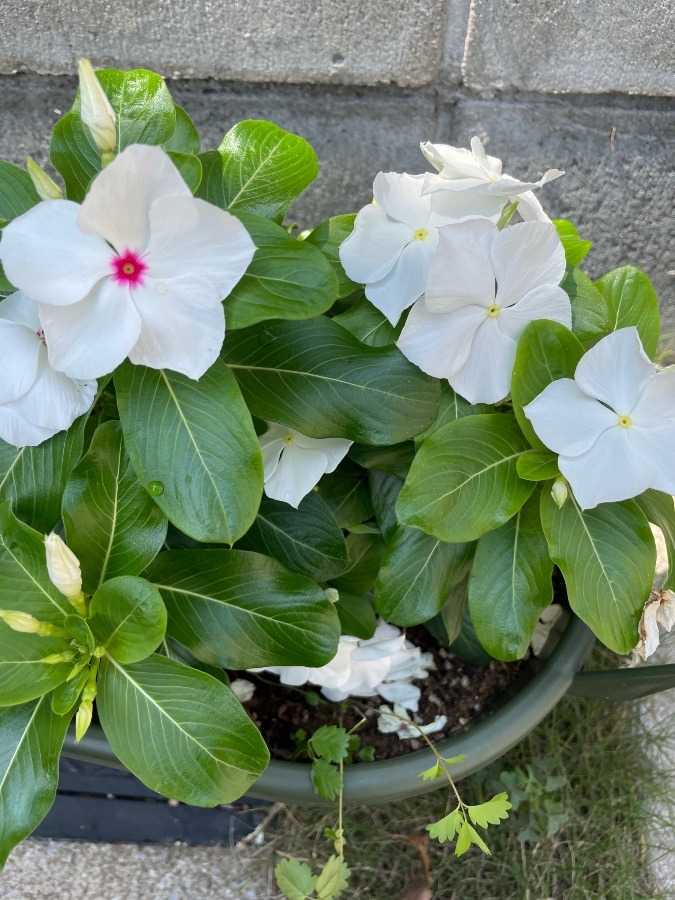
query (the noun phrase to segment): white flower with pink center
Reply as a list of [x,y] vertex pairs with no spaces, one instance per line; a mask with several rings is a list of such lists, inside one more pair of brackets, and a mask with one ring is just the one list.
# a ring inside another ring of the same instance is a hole
[[18,292],[0,302],[0,439],[17,447],[36,446],[71,425],[75,419],[86,412],[92,404],[97,388],[96,381],[79,381],[53,370],[49,362],[36,302]]
[[215,361],[223,344],[225,322],[222,302],[244,274],[256,249],[245,227],[232,215],[200,199],[194,198],[167,154],[159,147],[131,145],[98,175],[82,205],[59,199],[41,203],[5,227],[0,245],[0,257],[9,281],[40,304],[39,311],[52,367],[76,379],[92,379],[113,371],[127,356],[135,364],[175,370],[197,380]]

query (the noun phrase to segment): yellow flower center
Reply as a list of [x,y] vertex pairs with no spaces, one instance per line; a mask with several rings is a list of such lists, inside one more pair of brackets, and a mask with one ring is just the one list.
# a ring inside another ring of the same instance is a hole
[[498,316],[501,310],[501,306],[494,304],[487,308],[487,317],[494,318]]
[[428,236],[429,232],[428,230],[423,228],[418,228],[413,233],[413,240],[424,240]]
[[293,437],[291,434],[288,434],[284,437],[284,441],[289,444],[293,442]]
[[618,418],[618,424],[622,427],[627,429],[631,427],[632,423],[631,417],[627,415],[620,415]]

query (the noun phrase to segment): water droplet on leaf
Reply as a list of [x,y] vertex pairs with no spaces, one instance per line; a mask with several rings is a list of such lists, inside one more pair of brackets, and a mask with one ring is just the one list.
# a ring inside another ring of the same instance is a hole
[[158,481],[151,481],[148,486],[148,491],[154,496],[161,496],[164,492],[164,486],[162,482]]

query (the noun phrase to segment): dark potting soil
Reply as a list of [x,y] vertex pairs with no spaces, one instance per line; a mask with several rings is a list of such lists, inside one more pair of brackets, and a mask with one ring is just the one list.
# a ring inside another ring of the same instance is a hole
[[[492,660],[488,666],[477,666],[451,655],[432,638],[423,627],[407,629],[409,639],[424,651],[432,653],[436,667],[427,679],[416,681],[422,692],[418,714],[413,718],[420,724],[429,724],[438,716],[445,715],[448,721],[444,729],[428,736],[435,742],[468,730],[481,718],[490,712],[529,665],[525,660],[508,663]],[[309,684],[297,689],[281,685],[276,676],[266,673],[232,672],[231,678],[241,677],[253,682],[256,688],[254,696],[244,705],[266,740],[272,757],[281,760],[295,759],[297,745],[292,736],[301,728],[310,736],[322,725],[341,725],[349,730],[364,718],[364,710],[377,710],[385,701],[378,696],[334,703],[324,699],[317,688]],[[366,711],[366,722],[357,729],[363,747],[373,747],[377,760],[401,756],[424,745],[420,738],[400,739],[396,733],[382,734],[377,727],[378,716]],[[314,702],[319,696],[319,702],[312,706],[307,700],[307,691]]]

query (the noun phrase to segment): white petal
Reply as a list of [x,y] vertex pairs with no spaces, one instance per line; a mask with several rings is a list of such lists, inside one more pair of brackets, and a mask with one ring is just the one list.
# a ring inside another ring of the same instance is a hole
[[633,327],[618,329],[604,337],[585,354],[578,364],[575,373],[575,379],[579,386],[588,394],[607,404],[620,415],[629,415],[636,406],[647,383],[655,374],[655,368],[644,352],[637,330]]
[[397,344],[403,355],[425,372],[436,377],[450,379],[466,362],[470,354],[474,335],[486,318],[485,310],[481,306],[467,305],[447,313],[429,313],[424,296],[412,308]]
[[27,326],[32,331],[36,333],[42,328],[40,321],[37,302],[19,291],[18,291],[5,298],[0,304],[0,320],[5,320]]
[[617,416],[605,406],[583,392],[574,380],[565,378],[552,382],[531,402],[524,407],[523,411],[530,421],[537,436],[551,451],[571,457],[586,453],[606,430],[617,425]]
[[80,206],[70,201],[51,200],[40,203],[5,227],[0,245],[0,256],[7,276],[11,283],[35,300],[44,303],[61,305],[75,303],[83,299],[102,278],[111,274],[112,251],[101,238],[81,233],[76,224]]
[[76,419],[90,408],[97,391],[97,381],[78,381],[52,369],[48,362],[46,349],[42,345],[36,380],[29,391],[13,404],[13,408],[26,419],[43,428],[58,431],[67,429]]
[[449,312],[470,303],[478,303],[486,308],[495,302],[495,278],[490,259],[490,248],[498,233],[496,225],[487,219],[477,219],[455,224],[451,224],[439,229],[439,246],[431,261],[425,295],[428,310],[438,312]]
[[140,334],[129,353],[130,361],[156,369],[168,369],[179,372],[193,379],[198,379],[214,364],[222,347],[225,331],[224,310],[217,290],[210,281],[195,277],[187,276],[164,281],[147,278],[145,284],[132,290],[131,300],[141,320]]
[[405,247],[391,272],[382,280],[366,286],[365,293],[370,302],[385,315],[392,325],[396,325],[403,311],[410,306],[424,293],[431,257],[436,245],[437,232],[432,232],[425,240],[414,240]]
[[428,225],[431,212],[431,201],[429,197],[422,194],[424,179],[423,174],[414,176],[406,174],[379,172],[375,179],[373,188],[374,196],[377,204],[382,207],[391,218],[408,226],[412,230],[423,228]]
[[353,442],[345,439],[335,438],[315,439],[306,436],[294,431],[293,434],[295,443],[303,449],[309,449],[318,450],[326,456],[327,462],[326,474],[334,471],[342,460],[346,455]]
[[473,138],[471,142],[472,150],[457,148],[448,145],[427,143],[421,145],[422,152],[429,161],[448,179],[466,179],[470,178],[484,181],[498,177],[501,171],[501,160],[487,155],[482,144],[478,138]]
[[36,379],[38,366],[38,356],[42,343],[36,333],[25,326],[5,319],[0,319],[0,404],[19,398],[28,391]]
[[518,203],[518,212],[524,221],[534,221],[549,222],[551,221],[547,214],[545,213],[541,204],[533,191],[527,191],[514,198]]
[[340,260],[349,278],[360,284],[368,284],[381,280],[389,273],[399,258],[404,247],[412,240],[413,230],[408,226],[390,219],[382,207],[371,203],[358,212],[356,217],[353,231],[341,245],[339,250]]
[[473,404],[482,403],[497,403],[508,396],[516,351],[516,343],[499,329],[495,318],[487,318],[476,330],[468,359],[462,368],[449,379],[450,385],[463,397]]
[[582,509],[590,509],[602,503],[616,502],[637,496],[650,486],[649,470],[642,458],[629,441],[626,428],[616,425],[601,434],[591,448],[581,455],[572,457],[561,455],[558,463],[561,472],[569,482],[575,497]]
[[[458,222],[470,218],[487,218],[496,223],[506,202],[503,197],[492,195],[480,189],[452,190],[452,183],[438,176],[438,184],[432,196],[432,212],[430,223],[438,227],[454,222]],[[435,176],[427,176],[431,179]]]
[[517,341],[525,327],[532,321],[539,319],[551,320],[562,324],[571,330],[572,324],[571,303],[568,295],[563,289],[555,285],[542,285],[526,293],[522,299],[511,306],[505,307],[495,319],[503,332]]
[[417,711],[421,692],[420,688],[407,682],[380,683],[377,690],[379,695],[389,702],[394,702],[399,704],[408,710],[413,712]]
[[326,470],[327,462],[326,455],[320,452],[304,450],[293,443],[286,445],[281,457],[279,464],[269,480],[265,481],[264,489],[267,496],[287,503],[297,508],[303,497],[307,495],[318,482]]
[[400,636],[378,641],[369,640],[361,642],[352,652],[352,658],[354,661],[369,662],[386,658],[398,653],[402,649],[405,639],[404,635],[398,635]]
[[87,234],[100,236],[111,243],[119,254],[128,249],[139,251],[144,249],[148,239],[149,211],[152,203],[160,197],[171,196],[192,197],[191,192],[167,154],[159,147],[136,144],[128,147],[96,177],[82,205],[78,221],[79,228]]
[[268,430],[258,438],[261,446],[264,470],[264,476],[265,480],[269,479],[273,474],[278,466],[281,454],[286,445],[285,436],[290,433],[290,429],[276,423],[268,423]]
[[643,428],[636,424],[626,430],[630,443],[637,456],[642,460],[642,465],[649,480],[649,487],[662,491],[668,494],[675,494],[675,422],[657,427]]
[[671,424],[675,422],[675,367],[658,372],[645,382],[639,400],[631,412],[631,417],[635,425],[645,428],[658,427],[664,424]]
[[227,296],[244,274],[252,259],[256,248],[247,230],[236,217],[203,200],[189,197],[163,197],[156,200],[149,210],[150,237],[144,258],[149,267],[149,273],[153,278],[166,280],[183,276],[195,276],[211,282],[216,287],[220,301]]
[[111,373],[126,357],[138,338],[141,327],[141,320],[129,297],[129,289],[118,285],[111,279],[105,279],[83,300],[76,304],[62,307],[41,305],[40,313],[52,367],[65,373],[73,378],[88,380]]
[[565,272],[566,261],[563,246],[553,225],[540,222],[524,222],[509,227],[499,232],[492,245],[491,252],[492,263],[498,287],[497,294],[497,303],[502,306],[510,305],[522,299],[526,293],[534,288],[545,285],[559,285]]
[[36,446],[53,436],[57,430],[43,428],[28,421],[13,409],[11,404],[0,405],[0,439],[15,447]]

